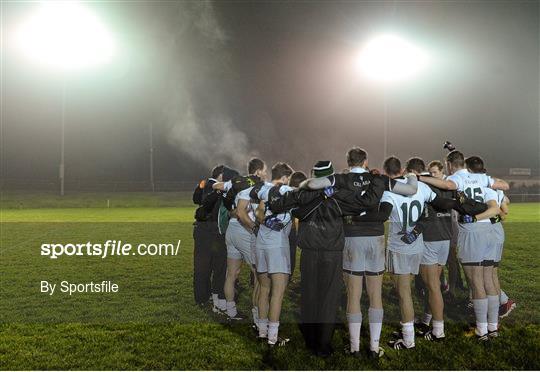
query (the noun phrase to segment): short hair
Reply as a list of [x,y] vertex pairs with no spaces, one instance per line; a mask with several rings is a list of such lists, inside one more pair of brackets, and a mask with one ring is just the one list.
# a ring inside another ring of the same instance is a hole
[[347,156],[347,163],[349,167],[357,166],[361,166],[364,163],[368,156],[367,151],[359,147],[353,147],[347,151],[346,158]]
[[480,157],[476,156],[470,156],[472,157],[468,157],[465,161],[466,167],[473,173],[485,173],[485,168],[483,160]]
[[383,164],[383,168],[387,175],[396,175],[400,173],[401,169],[401,164],[400,160],[396,157],[395,156],[391,156],[385,160]]
[[307,178],[306,174],[300,171],[296,171],[291,174],[289,182],[289,186],[294,187],[299,187],[300,183],[307,179]]
[[248,174],[253,174],[258,170],[263,170],[265,167],[265,162],[260,159],[256,158],[252,158],[248,163]]
[[428,165],[428,169],[433,168],[431,167],[436,167],[441,171],[442,171],[444,167],[442,162],[438,160],[432,160]]
[[454,150],[447,154],[446,159],[446,161],[455,167],[463,167],[464,165],[464,154],[457,150]]
[[219,175],[223,174],[223,171],[225,166],[223,165],[219,165],[215,167],[214,167],[211,172],[211,177],[215,179],[219,177]]
[[278,162],[272,166],[271,175],[272,176],[272,180],[277,180],[284,176],[288,177],[293,173],[293,169],[286,163],[282,162]]
[[420,173],[425,171],[425,164],[423,160],[421,158],[417,157],[412,157],[407,161],[406,166],[407,171],[415,171]]

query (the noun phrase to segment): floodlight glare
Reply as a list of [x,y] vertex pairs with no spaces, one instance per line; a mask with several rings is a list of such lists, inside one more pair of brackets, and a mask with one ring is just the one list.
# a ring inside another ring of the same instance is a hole
[[112,57],[114,49],[113,41],[106,29],[92,13],[80,3],[75,1],[48,1],[41,4],[36,13],[31,16],[16,29],[15,38],[16,45],[27,57],[52,67],[68,70],[72,70],[107,62]]
[[368,42],[359,55],[358,63],[361,73],[369,79],[387,82],[406,80],[415,76],[427,63],[427,56],[424,52],[414,45],[403,39],[395,35],[388,34],[379,36]]

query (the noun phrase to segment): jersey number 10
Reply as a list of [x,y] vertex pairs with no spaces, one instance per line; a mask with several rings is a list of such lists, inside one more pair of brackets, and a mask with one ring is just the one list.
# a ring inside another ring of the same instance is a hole
[[[403,227],[403,231],[406,232],[408,227],[414,227],[422,211],[422,207],[421,203],[417,200],[413,200],[410,204],[408,203],[403,203],[400,208],[401,208],[403,220],[402,221]],[[413,219],[413,208],[417,209],[417,215],[416,219]]]

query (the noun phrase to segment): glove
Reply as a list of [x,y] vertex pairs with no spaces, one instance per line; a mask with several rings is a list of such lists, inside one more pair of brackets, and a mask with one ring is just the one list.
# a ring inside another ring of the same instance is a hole
[[494,224],[498,223],[502,221],[502,219],[500,215],[496,215],[495,217],[490,218],[491,223]]
[[335,191],[335,188],[333,186],[329,186],[324,188],[324,193],[326,197],[330,197],[334,195]]
[[284,227],[283,223],[279,218],[270,216],[264,220],[264,224],[265,226],[273,231],[281,231]]
[[467,215],[461,215],[459,221],[459,222],[464,223],[472,223],[477,222],[477,220],[475,216]]
[[416,241],[420,234],[416,229],[413,229],[412,231],[405,233],[404,234],[401,238],[401,240],[407,244],[411,244],[415,241]]

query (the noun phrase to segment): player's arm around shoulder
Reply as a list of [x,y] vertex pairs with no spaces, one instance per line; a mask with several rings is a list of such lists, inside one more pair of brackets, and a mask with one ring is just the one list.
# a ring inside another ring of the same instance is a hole
[[446,179],[440,179],[433,177],[423,176],[419,176],[420,181],[444,190],[457,190],[458,186],[450,177]]

